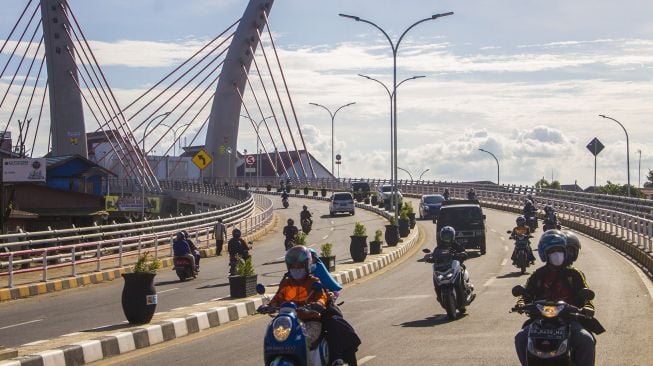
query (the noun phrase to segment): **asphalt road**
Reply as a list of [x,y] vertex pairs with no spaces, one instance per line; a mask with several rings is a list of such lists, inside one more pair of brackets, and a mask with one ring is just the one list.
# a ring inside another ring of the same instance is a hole
[[[347,287],[340,298],[345,302],[342,309],[347,319],[353,324],[363,341],[358,353],[359,364],[376,365],[518,365],[513,344],[514,335],[526,317],[509,311],[515,301],[510,292],[513,285],[525,283],[526,279],[509,262],[512,243],[504,232],[514,225],[514,215],[486,209],[489,241],[487,256],[470,258],[466,263],[479,296],[468,308],[468,314],[454,322],[448,320],[443,309],[436,303],[432,286],[430,265],[416,261],[424,255],[418,251],[392,269],[363,279]],[[583,248],[576,266],[584,271],[591,287],[596,293],[597,317],[608,331],[598,337],[597,365],[651,365],[653,333],[653,305],[650,281],[641,277],[632,264],[608,248],[586,237],[581,237]],[[107,364],[134,365],[187,364],[262,365],[262,345],[264,332],[270,318],[259,315],[225,327],[220,327],[172,342],[107,360]],[[427,221],[421,221],[427,236],[424,247],[433,247],[435,226]]]
[[[52,338],[78,331],[109,327],[125,321],[121,305],[122,280],[109,282],[0,304],[0,344],[7,346],[16,346],[31,342]],[[279,218],[278,225],[262,239],[255,242],[252,254],[259,281],[266,284],[278,283],[285,270],[282,230],[288,217],[292,217],[299,228],[299,212],[305,203],[313,213],[314,225],[307,242],[319,251],[320,245],[326,242],[333,242],[337,262],[350,261],[349,244],[355,221],[360,221],[365,224],[370,235],[385,222],[380,217],[365,210],[357,209],[355,216],[340,215],[333,218],[329,217],[328,202],[304,199],[291,198],[289,209],[274,209]],[[160,312],[229,296],[228,277],[228,258],[225,245],[222,257],[202,258],[200,277],[194,280],[181,282],[170,268],[160,269],[155,280],[158,294],[157,312]],[[275,207],[282,207],[279,197],[272,197]]]

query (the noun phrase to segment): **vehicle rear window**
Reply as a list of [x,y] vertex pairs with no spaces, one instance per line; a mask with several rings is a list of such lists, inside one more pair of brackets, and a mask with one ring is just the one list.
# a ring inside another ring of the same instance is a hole
[[390,186],[382,186],[381,189],[382,192],[390,192],[392,191],[392,187]]
[[370,189],[370,187],[368,183],[364,182],[359,182],[361,183],[352,183],[352,188],[354,191],[358,191],[360,189],[364,191],[369,191]]
[[337,201],[349,201],[353,200],[352,196],[348,193],[336,193],[333,197],[334,200]]
[[425,197],[424,198],[424,202],[427,204],[435,204],[440,203],[444,201],[444,197],[440,196],[427,196]]
[[482,221],[483,219],[481,211],[479,208],[461,207],[457,208],[453,207],[448,207],[445,209],[441,209],[438,220],[441,222],[469,222]]

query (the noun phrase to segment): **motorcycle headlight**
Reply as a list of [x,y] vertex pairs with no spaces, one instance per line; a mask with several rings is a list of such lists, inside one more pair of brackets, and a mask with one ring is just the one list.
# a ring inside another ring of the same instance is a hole
[[560,312],[564,309],[564,305],[547,305],[537,304],[537,308],[544,317],[551,318],[557,317]]
[[273,334],[274,337],[277,341],[282,342],[286,340],[289,336],[291,332],[292,326],[292,320],[287,316],[281,316],[274,320],[272,324]]

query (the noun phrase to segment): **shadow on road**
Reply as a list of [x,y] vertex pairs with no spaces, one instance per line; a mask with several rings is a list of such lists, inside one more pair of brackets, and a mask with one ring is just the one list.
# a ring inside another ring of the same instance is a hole
[[[418,328],[423,327],[431,327],[444,324],[451,322],[445,314],[440,314],[425,318],[420,320],[410,321],[399,324],[399,326],[404,327],[414,327]],[[461,317],[465,315],[463,314]]]
[[180,283],[186,281],[181,281],[177,279],[177,280],[164,281],[158,282],[155,283],[155,286],[162,286],[172,284]]
[[109,325],[90,329],[82,330],[82,332],[87,332],[91,333],[96,332],[101,332],[117,330],[132,327],[132,325],[126,322],[124,322],[126,323]]
[[217,288],[222,287],[229,286],[229,282],[225,282],[227,283],[220,283],[211,285],[207,285],[196,288],[198,289],[202,289]]
[[[499,276],[495,277],[498,279],[511,278],[516,278],[522,276],[521,272],[519,271],[515,271],[517,272],[513,272],[509,273]],[[527,271],[527,273],[523,275],[525,276],[529,275]]]

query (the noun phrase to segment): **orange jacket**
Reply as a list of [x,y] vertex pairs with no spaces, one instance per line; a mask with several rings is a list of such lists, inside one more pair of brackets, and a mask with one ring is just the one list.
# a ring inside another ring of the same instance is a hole
[[513,231],[511,236],[525,235],[529,235],[530,233],[530,228],[526,225],[521,227],[519,226],[514,227]]
[[280,284],[277,292],[274,297],[270,300],[270,305],[279,305],[285,302],[293,302],[298,306],[303,306],[309,303],[316,302],[325,307],[327,302],[327,297],[324,291],[314,291],[312,288],[313,283],[320,282],[318,278],[311,275],[308,278],[301,282],[288,278],[284,279]]

